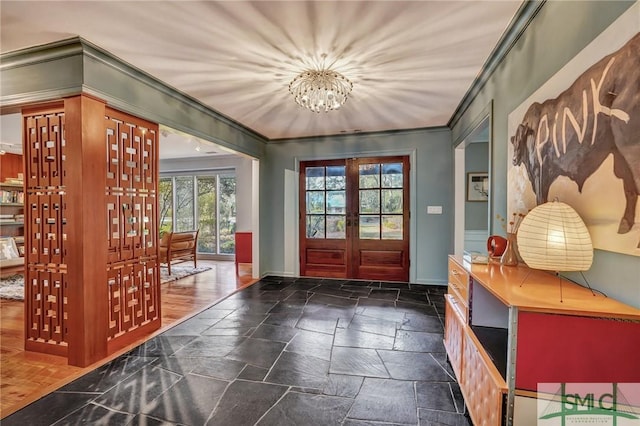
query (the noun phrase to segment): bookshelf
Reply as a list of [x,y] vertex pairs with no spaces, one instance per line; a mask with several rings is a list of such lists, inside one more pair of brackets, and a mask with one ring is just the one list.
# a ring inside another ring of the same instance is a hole
[[6,182],[0,183],[0,237],[13,237],[15,241],[21,256],[24,256],[24,186],[16,179]]

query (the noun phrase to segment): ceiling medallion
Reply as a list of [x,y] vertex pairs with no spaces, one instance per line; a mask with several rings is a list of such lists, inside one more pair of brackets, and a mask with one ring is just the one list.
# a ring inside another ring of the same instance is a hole
[[319,70],[306,70],[293,79],[289,85],[289,91],[294,97],[296,103],[303,107],[315,112],[335,110],[340,108],[346,101],[349,94],[352,90],[353,86],[352,82],[347,78],[341,74],[333,70],[324,68],[324,66]]

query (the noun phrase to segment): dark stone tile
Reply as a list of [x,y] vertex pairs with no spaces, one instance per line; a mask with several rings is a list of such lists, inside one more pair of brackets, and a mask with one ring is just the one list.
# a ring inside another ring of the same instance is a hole
[[406,426],[406,424],[390,423],[386,422],[382,423],[373,421],[346,419],[342,424],[342,426]]
[[401,311],[397,311],[394,306],[368,306],[366,307],[360,307],[357,309],[357,313],[362,316],[375,318],[384,320],[391,321],[401,324],[406,320],[406,316],[405,312]]
[[466,407],[465,403],[459,384],[455,382],[450,384],[453,396],[454,404],[455,404],[457,413],[464,414],[466,413]]
[[372,299],[376,299],[393,301],[397,300],[399,292],[398,290],[390,289],[372,289],[368,297]]
[[413,313],[407,314],[400,328],[403,330],[415,331],[419,331],[433,333],[444,333],[443,325],[439,318],[434,316],[424,315],[420,315]]
[[213,325],[220,321],[220,319],[204,318],[191,318],[175,326],[168,330],[163,333],[164,336],[198,336]]
[[289,288],[289,289],[299,291],[311,291],[314,289],[319,287],[320,283],[316,281],[311,281],[313,282],[296,282],[292,284]]
[[442,333],[430,333],[400,330],[397,333],[394,348],[394,350],[416,352],[445,352]]
[[169,336],[162,334],[142,344],[128,354],[143,357],[151,357],[170,356],[187,344],[194,340],[197,336]]
[[438,425],[455,426],[472,426],[472,425],[465,415],[441,411],[420,408],[418,411],[419,417],[420,425]]
[[416,303],[408,301],[396,301],[396,309],[405,313],[410,314],[427,315],[438,316],[438,313],[433,306],[427,305],[420,303]]
[[375,307],[395,309],[396,302],[387,300],[376,299],[360,297],[358,300],[358,307],[356,312],[359,313],[360,310],[369,307]]
[[414,388],[413,383],[409,382],[385,379],[366,378],[349,414],[350,419],[370,420],[383,422],[416,424],[418,422]]
[[323,278],[313,277],[300,277],[295,279],[295,283],[298,284],[321,284],[323,283],[327,280]]
[[351,292],[354,296],[361,297],[368,297],[372,289],[369,287],[363,285],[359,286],[353,285],[343,285],[341,288],[346,291],[347,291]]
[[367,287],[371,288],[376,287],[380,288],[379,287],[379,282],[375,282],[363,280],[348,280],[344,282],[343,286]]
[[400,290],[398,298],[399,301],[406,301],[410,302],[423,304],[428,305],[430,302],[426,293],[422,292],[406,290]]
[[200,319],[221,319],[225,317],[234,312],[234,310],[226,309],[219,309],[215,306],[206,310],[193,317]]
[[113,388],[95,399],[96,403],[115,410],[131,413],[138,413],[160,395],[180,380],[184,376],[160,368],[147,366],[120,382]]
[[[5,426],[48,426],[83,406],[93,399],[97,395],[90,393],[55,392],[45,396],[22,409],[2,419],[1,424]],[[46,416],[42,415],[46,412]]]
[[450,387],[450,383],[444,382],[416,382],[416,390],[417,406],[421,408],[425,408],[442,411],[457,412],[454,402],[452,392]]
[[269,314],[278,313],[287,313],[301,315],[304,307],[305,307],[305,300],[292,300],[290,301],[281,301],[277,304],[270,310]]
[[334,374],[341,374],[388,378],[389,374],[376,350],[369,349],[338,347],[334,347],[332,352],[330,372]]
[[323,390],[323,394],[327,395],[354,398],[358,394],[362,385],[364,378],[355,376],[348,375],[330,374],[327,382]]
[[119,382],[155,361],[157,359],[150,357],[122,356],[90,372],[59,389],[60,391],[71,392],[94,392],[101,393],[106,391],[114,386]]
[[328,334],[333,334],[336,328],[338,320],[337,318],[327,318],[320,315],[308,314],[303,314],[300,318],[296,324],[296,328],[310,331]]
[[393,337],[363,332],[358,330],[350,329],[336,329],[334,344],[336,346],[353,347],[375,349],[386,349],[391,350],[393,347],[395,339]]
[[266,319],[268,315],[266,314],[253,314],[242,311],[243,312],[235,312],[229,315],[215,324],[211,329],[230,328],[234,328],[255,327],[262,323]]
[[269,368],[276,360],[286,345],[280,342],[275,342],[267,340],[249,338],[226,356],[229,357],[228,358],[265,368]]
[[264,324],[274,325],[286,327],[295,327],[295,326],[299,320],[301,315],[297,314],[285,313],[273,313],[268,315],[268,316],[263,323]]
[[310,394],[317,395],[323,394],[322,390],[317,388],[294,387],[289,387],[289,391],[291,392],[306,393]]
[[262,381],[269,371],[269,369],[265,368],[258,367],[251,365],[247,364],[238,376],[237,378],[246,380],[255,381]]
[[352,307],[357,304],[357,299],[349,298],[345,297],[341,297],[330,295],[314,293],[309,299],[308,303],[323,305],[343,306]]
[[311,295],[312,294],[305,290],[297,290],[295,291],[294,291],[287,297],[284,300],[288,302],[301,301],[306,302],[306,301]]
[[455,374],[452,369],[448,359],[446,353],[432,353],[430,354],[440,366],[451,378],[455,378]]
[[378,350],[379,355],[390,374],[391,378],[402,380],[429,381],[437,381],[444,382],[453,380],[434,358],[429,353],[402,352],[394,351]]
[[348,329],[352,329],[374,334],[378,334],[393,337],[395,337],[396,333],[397,323],[392,321],[356,314],[350,324]]
[[178,357],[221,357],[225,356],[243,342],[245,339],[244,337],[230,336],[203,336],[196,339],[176,352],[173,356]]
[[331,353],[333,341],[333,336],[327,334],[303,330],[299,330],[295,337],[289,342],[285,349],[285,351],[308,355],[310,355],[327,361],[331,359]]
[[349,307],[323,306],[313,305],[305,308],[304,315],[311,316],[317,318],[335,318],[337,319],[342,318],[350,320],[354,316],[356,311],[356,307]]
[[352,404],[353,400],[331,396],[317,395],[293,392],[289,392],[256,424],[262,426],[288,426],[311,425],[337,425],[341,423],[347,414]]
[[[354,298],[355,293],[345,290],[339,287],[324,286],[320,286],[312,290],[315,295],[327,295],[339,297],[344,298]],[[329,303],[334,305],[336,303]],[[343,306],[342,304],[337,306]]]
[[247,336],[251,334],[255,329],[255,327],[250,327],[223,328],[212,327],[202,333],[202,336]]
[[239,373],[243,370],[246,364],[238,361],[231,360],[226,358],[212,357],[208,357],[204,358],[201,358],[191,371],[194,374],[216,378],[229,381],[235,379]]
[[243,312],[248,312],[252,314],[262,314],[266,313],[276,305],[277,301],[263,301],[260,299],[227,299],[216,304],[214,308],[221,309],[228,309],[237,311],[234,313]]
[[266,382],[306,388],[323,389],[328,380],[329,362],[313,356],[284,351],[275,363],[267,376],[264,380]]
[[89,404],[73,412],[69,415],[61,420],[52,424],[56,426],[86,424],[90,425],[111,426],[127,425],[135,416],[132,414],[123,413],[110,410],[94,404]]
[[294,328],[276,326],[265,324],[261,324],[254,332],[250,337],[287,343],[296,335],[297,330],[293,329]]
[[159,397],[143,406],[141,412],[150,416],[187,425],[199,425],[204,424],[228,385],[229,382],[188,374],[168,391],[162,393]]
[[383,289],[404,289],[409,290],[410,288],[410,284],[405,282],[380,282],[380,288]]
[[265,282],[263,283],[258,283],[259,289],[263,291],[273,292],[274,291],[280,291],[286,289],[291,286],[291,283],[283,282]]
[[218,425],[222,426],[235,425],[252,425],[262,417],[282,396],[287,391],[287,387],[277,385],[236,380],[227,389],[221,399],[212,416],[206,424],[209,426]]
[[183,426],[176,423],[157,419],[144,415],[136,415],[132,421],[125,426]]

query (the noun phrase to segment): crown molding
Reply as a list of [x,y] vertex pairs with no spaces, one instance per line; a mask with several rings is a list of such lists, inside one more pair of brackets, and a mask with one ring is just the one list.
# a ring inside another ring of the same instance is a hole
[[[77,36],[54,42],[0,54],[0,71],[5,71],[25,66],[77,56],[81,56],[92,59],[111,68],[172,98],[244,134],[254,140],[264,143],[268,141],[266,137],[230,118],[214,110],[192,97],[172,87],[153,76],[133,66],[116,56],[81,37]],[[19,102],[25,103],[42,101],[44,96],[50,96],[48,99],[77,94],[81,92],[97,93],[97,90],[89,88],[85,83],[82,87],[64,88],[58,88],[21,95],[5,96],[0,96],[0,104],[4,106],[11,106]],[[127,110],[134,108],[126,102],[107,93],[98,93],[106,101],[114,106],[123,107],[128,105]],[[146,111],[146,119],[158,121],[152,112]]]
[[526,0],[520,7],[502,36],[491,53],[470,87],[463,97],[447,124],[448,128],[453,128],[463,115],[487,82],[498,66],[516,43],[547,0]]

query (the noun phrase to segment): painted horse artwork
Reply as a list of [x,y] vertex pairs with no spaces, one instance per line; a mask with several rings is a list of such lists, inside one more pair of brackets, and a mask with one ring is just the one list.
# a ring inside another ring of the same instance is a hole
[[577,183],[578,191],[582,193],[585,182],[602,164],[609,156],[613,155],[613,174],[622,181],[625,199],[625,207],[616,232],[623,234],[629,232],[634,225],[638,196],[640,192],[640,33],[638,33],[618,50],[604,57],[587,69],[564,91],[555,98],[531,104],[511,138],[513,149],[512,166],[523,165],[534,192],[537,205],[548,201],[550,187],[558,177],[564,176]]

